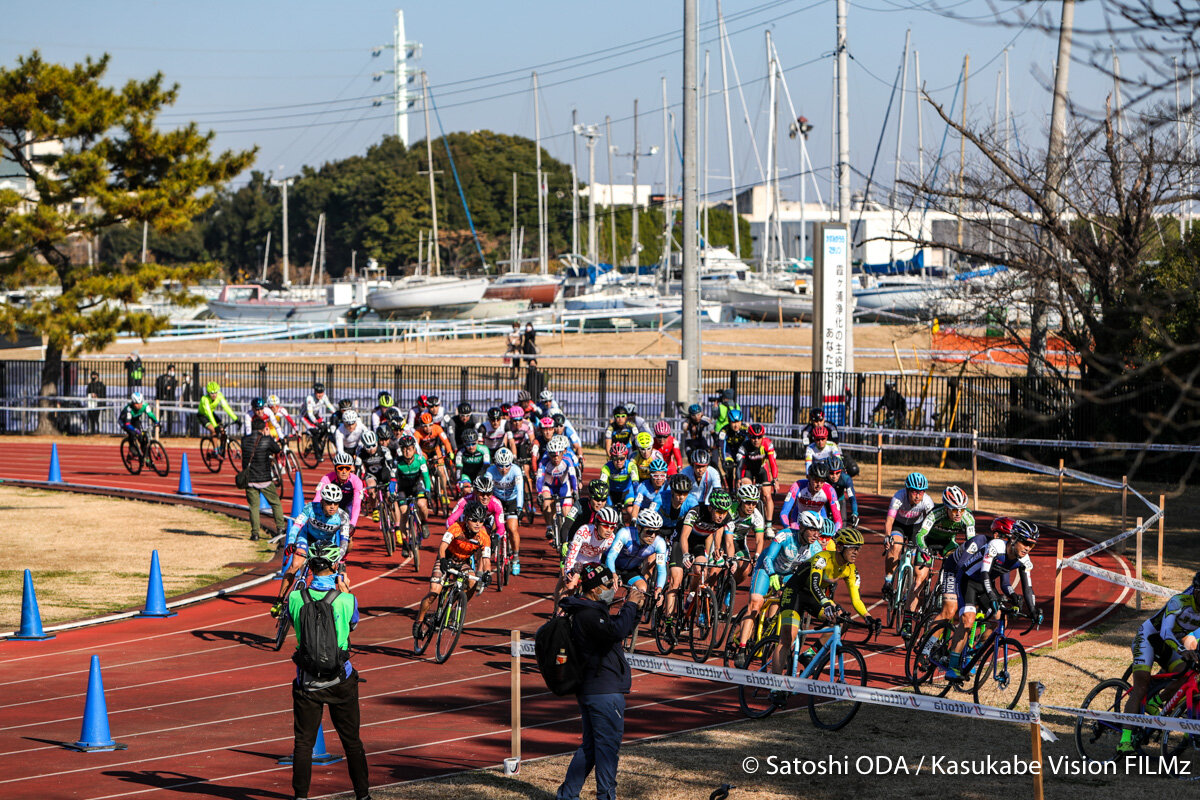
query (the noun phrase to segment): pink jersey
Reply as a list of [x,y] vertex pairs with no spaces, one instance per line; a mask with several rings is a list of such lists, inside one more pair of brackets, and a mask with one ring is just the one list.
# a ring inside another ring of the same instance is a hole
[[[488,511],[492,514],[494,521],[493,535],[504,535],[505,529],[503,523],[504,515],[503,506],[496,496],[491,496],[487,505]],[[468,503],[476,499],[474,493],[465,496],[459,500],[446,520],[447,529],[461,518]]]
[[823,482],[818,490],[814,493],[807,479],[800,479],[793,484],[786,497],[781,510],[781,521],[789,527],[797,528],[800,514],[806,510],[813,511],[823,518],[831,518],[838,527],[843,525],[837,494],[830,482]]
[[340,506],[348,511],[350,518],[350,525],[352,529],[357,525],[364,493],[364,486],[360,478],[352,472],[346,481],[339,481],[336,476],[336,472],[329,472],[319,481],[312,501],[318,505],[321,501],[321,489],[328,484],[333,484],[339,486],[344,494],[348,493],[352,496],[348,506],[344,498]]
[[616,537],[600,538],[596,535],[596,526],[588,524],[582,526],[572,539],[568,549],[564,570],[564,574],[569,574],[574,566],[592,563],[600,563]]

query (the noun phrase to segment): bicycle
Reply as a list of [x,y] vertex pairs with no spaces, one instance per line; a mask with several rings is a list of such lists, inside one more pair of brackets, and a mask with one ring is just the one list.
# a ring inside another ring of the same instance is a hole
[[956,680],[947,679],[944,672],[949,665],[950,647],[954,626],[951,621],[944,620],[932,626],[924,635],[914,651],[911,680],[918,693],[945,696],[953,686],[961,691],[973,672],[974,676],[971,692],[976,703],[1012,709],[1020,699],[1028,673],[1027,657],[1019,640],[1006,636],[1008,616],[1017,616],[1031,621],[1025,633],[1042,624],[1042,612],[1026,614],[1002,606],[1000,619],[982,642],[977,641],[982,629],[986,628],[988,614],[978,613],[961,656],[959,671],[962,677]]
[[[1200,676],[1192,669],[1182,672],[1160,672],[1152,676],[1149,688],[1138,709],[1138,713],[1176,717],[1186,715],[1194,719],[1200,712],[1200,687],[1196,684]],[[1124,726],[1117,722],[1079,717],[1074,726],[1076,747],[1082,758],[1095,761],[1113,761],[1117,759],[1116,747],[1119,743]],[[1133,745],[1138,756],[1149,756],[1156,741],[1163,756],[1172,757],[1179,755],[1190,745],[1197,748],[1196,735],[1167,731],[1152,727],[1134,728]],[[1111,713],[1123,714],[1131,687],[1129,680],[1131,670],[1127,669],[1124,678],[1114,678],[1101,681],[1089,692],[1080,707],[1084,709],[1094,708]],[[1185,682],[1157,712],[1148,710],[1148,704],[1185,673],[1189,673]]]
[[393,556],[396,542],[396,527],[395,522],[392,518],[392,497],[387,482],[373,486],[374,503],[379,515],[379,525],[385,548],[386,553],[389,558]]
[[[523,474],[522,479],[524,483],[523,502],[522,506],[518,511],[518,518],[519,524],[532,525],[536,518],[538,511],[535,502],[537,496],[533,491],[533,484],[528,474]],[[559,544],[556,541],[556,550]]]
[[[629,653],[633,652],[638,638],[640,624],[648,624],[651,630],[653,630],[656,618],[662,612],[659,603],[655,601],[655,592],[657,588],[657,576],[656,561],[652,561],[648,558],[643,562],[642,570],[646,568],[645,561],[649,561],[649,575],[643,574],[646,584],[644,592],[645,601],[632,631],[623,644],[625,652]],[[628,584],[625,592],[628,594]]]
[[288,445],[286,437],[281,443],[281,449],[274,457],[271,462],[272,481],[276,484],[277,488],[282,492],[284,488],[285,482],[291,482],[300,471],[299,461]]
[[[714,591],[702,581],[697,589],[685,596],[684,587],[689,578],[685,575],[684,583],[678,588],[664,594],[675,594],[675,616],[669,625],[665,616],[660,615],[653,630],[657,646],[661,654],[668,655],[674,651],[676,645],[681,638],[686,638],[692,659],[699,664],[705,662],[718,645],[717,634],[720,629],[717,600]],[[699,565],[703,574],[718,567],[707,563]]]
[[[770,636],[778,637],[781,631],[782,620],[780,614],[780,602],[781,588],[773,587],[764,597],[763,604],[757,615],[751,635],[747,642],[747,650],[752,652],[757,643]],[[734,666],[731,646],[736,640],[742,624],[749,611],[748,603],[738,613],[732,622],[723,656],[723,664],[727,667]]]
[[736,568],[739,563],[750,562],[754,560],[744,557],[735,556],[725,558],[717,565],[719,569],[712,583],[714,594],[716,600],[718,624],[722,626],[721,631],[717,638],[717,647],[724,647],[733,629],[733,623],[735,615],[733,611],[738,589],[735,573]]
[[136,437],[125,436],[120,445],[120,456],[125,467],[131,475],[137,475],[141,473],[147,462],[155,473],[162,477],[166,477],[169,473],[170,464],[168,455],[163,445],[155,438],[151,438],[147,432],[142,432]]
[[[553,512],[548,530],[555,551],[561,551],[562,547],[566,542],[564,535],[567,529],[567,521],[563,509],[562,497],[556,494],[553,497]],[[571,495],[573,505],[578,502],[574,495]]]
[[[844,640],[844,628],[852,625],[870,628],[866,623],[855,621],[839,609],[836,622],[826,627],[819,627],[797,631],[793,641],[791,651],[786,658],[783,674],[806,679],[865,686],[869,677],[864,657],[854,645]],[[808,707],[812,723],[823,730],[836,731],[848,724],[858,712],[861,702],[836,700],[822,695],[808,694]],[[765,718],[780,707],[767,687],[753,687],[741,685],[739,689],[739,703],[744,714],[751,718]],[[747,668],[760,673],[770,669],[780,639],[778,635],[768,637],[756,644]],[[809,636],[820,636],[826,634],[830,636],[798,675],[802,642]]]
[[[928,558],[930,554],[916,545],[914,541],[905,541],[902,547],[902,553],[893,575],[892,589],[888,597],[884,627],[893,628],[898,636],[902,635],[905,620],[909,613],[908,609],[911,593],[915,584],[915,571],[914,560],[918,553]],[[928,578],[922,588],[928,589]]]
[[494,552],[494,568],[497,572],[497,577],[494,582],[497,593],[502,591],[503,585],[507,585],[511,578],[511,572],[512,556],[509,550],[508,534],[507,530],[503,529],[499,531],[491,531],[490,535],[495,543]]
[[[292,624],[288,607],[289,593],[283,596],[281,609],[278,617],[273,649],[278,652],[285,642],[289,630]],[[309,575],[309,567],[307,561],[297,571],[291,587],[292,591],[297,590],[307,585],[307,579]],[[289,555],[282,567],[285,573],[294,557],[294,553]]]
[[[332,441],[328,424],[323,420],[318,424],[314,425],[305,421],[308,427],[303,431],[295,435],[296,450],[302,463],[309,468],[316,468],[325,458],[325,448],[328,442]],[[332,454],[328,457],[332,458]]]
[[[236,439],[229,436],[226,426],[217,426],[216,433],[208,433],[200,438],[199,445],[202,461],[207,469],[212,473],[219,473],[227,457],[235,470],[240,469],[241,455],[240,443]],[[229,426],[235,426],[237,422],[230,422]],[[236,461],[232,454],[236,450]]]
[[[414,571],[419,572],[420,568],[420,547],[422,539],[420,525],[418,519],[418,510],[415,500],[405,499],[397,501],[399,505],[406,509],[403,515],[404,520],[400,528],[402,552],[406,552],[413,560]],[[383,518],[381,513],[381,522]]]
[[419,655],[424,653],[432,640],[436,637],[435,663],[444,663],[454,651],[462,631],[468,599],[467,590],[469,579],[462,567],[467,563],[447,559],[443,574],[444,578],[432,625],[427,620],[422,638],[414,641],[414,654]]

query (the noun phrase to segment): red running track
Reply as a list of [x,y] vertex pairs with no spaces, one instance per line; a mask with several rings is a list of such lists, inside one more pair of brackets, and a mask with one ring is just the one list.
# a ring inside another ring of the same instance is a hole
[[[290,659],[269,649],[275,624],[266,611],[279,585],[273,582],[231,596],[187,607],[170,619],[134,619],[61,633],[45,642],[2,642],[4,668],[0,679],[0,796],[15,798],[126,798],[207,795],[231,798],[290,798],[290,768],[278,766],[274,759],[291,751]],[[509,630],[518,629],[530,636],[548,615],[556,565],[540,531],[523,530],[522,575],[501,593],[490,591],[472,602],[460,646],[444,666],[411,655],[411,625],[415,606],[425,592],[437,536],[426,541],[423,575],[388,561],[378,531],[368,519],[348,560],[363,619],[353,636],[353,662],[362,676],[362,721],[373,786],[499,764],[509,753]],[[625,732],[628,741],[739,720],[736,691],[724,684],[636,673]],[[524,758],[572,752],[580,731],[574,702],[550,695],[528,662],[522,689]],[[128,475],[120,464],[116,438],[104,444],[62,444],[59,448],[63,479],[72,483],[175,492],[179,476]],[[125,751],[83,754],[64,750],[59,743],[78,740],[84,704],[89,656],[100,655],[113,738],[129,746]],[[1124,589],[1070,573],[1066,576],[1063,629],[1068,632],[1094,623],[1126,598]],[[0,479],[40,479],[48,471],[49,445],[10,442]],[[886,634],[866,648],[873,682],[896,683],[903,672],[900,639]],[[245,503],[228,469],[215,477],[202,468],[192,470],[193,488],[204,497]],[[349,790],[344,764],[314,768],[312,796]],[[865,601],[877,604],[883,559],[870,547],[861,562]],[[1051,533],[1033,555],[1042,598],[1048,595],[1055,543]],[[880,530],[886,499],[860,494],[865,523]],[[1127,563],[1104,553],[1091,562],[1129,574]],[[1067,534],[1065,548],[1068,556],[1091,544]],[[1023,637],[1027,648],[1049,640],[1044,630]],[[306,471],[303,482],[310,493],[320,472]],[[331,752],[341,752],[331,728],[325,737]],[[198,449],[191,443],[188,459],[200,466]],[[184,449],[170,446],[174,469]]]

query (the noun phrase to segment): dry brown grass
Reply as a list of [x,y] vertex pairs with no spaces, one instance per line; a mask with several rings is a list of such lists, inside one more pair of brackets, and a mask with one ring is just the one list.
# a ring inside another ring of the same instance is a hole
[[43,623],[49,624],[138,606],[144,602],[152,550],[158,549],[167,598],[238,575],[244,570],[225,566],[231,563],[265,560],[274,550],[262,542],[249,542],[248,524],[197,509],[60,492],[0,487],[0,508],[8,536],[0,560],[0,629],[11,630],[19,625],[22,597],[22,575],[25,568],[32,570]]

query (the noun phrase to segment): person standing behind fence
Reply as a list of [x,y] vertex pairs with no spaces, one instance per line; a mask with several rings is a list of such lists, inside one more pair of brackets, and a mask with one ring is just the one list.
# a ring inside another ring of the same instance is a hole
[[87,424],[89,434],[97,434],[99,430],[99,422],[100,416],[99,401],[107,398],[107,387],[100,379],[99,373],[93,369],[90,374],[90,381],[86,386],[87,404],[89,409],[94,409],[87,412]]
[[884,393],[872,410],[872,416],[876,415],[881,410],[885,410],[886,414],[883,423],[884,427],[904,428],[907,414],[907,403],[904,397],[898,391],[896,382],[892,380],[887,380],[884,386]]
[[142,386],[144,375],[144,367],[138,351],[133,351],[129,357],[124,361],[124,367],[127,377],[127,389],[131,389]]
[[[192,383],[190,374],[185,371],[182,376],[182,380],[179,391],[180,401],[185,404],[193,403],[197,403],[200,398],[195,386]],[[186,434],[190,436],[194,436],[198,435],[198,424],[195,413],[185,412],[182,417],[185,420]]]
[[280,443],[266,432],[266,419],[255,414],[251,422],[251,430],[243,436],[241,443],[242,451],[242,468],[246,475],[245,491],[249,510],[251,529],[250,541],[257,541],[260,537],[260,496],[265,497],[272,510],[277,534],[286,532],[278,489],[272,480],[271,465],[273,459],[281,450]]
[[[177,401],[178,380],[175,373],[175,368],[174,364],[168,364],[165,374],[159,375],[155,382],[155,397],[157,402],[172,405]],[[173,410],[167,409],[162,411],[164,433],[168,435],[174,433],[174,424],[175,414]]]
[[587,564],[582,568],[579,578],[580,595],[564,599],[561,605],[572,618],[572,637],[583,673],[577,696],[582,718],[582,742],[571,761],[565,777],[556,794],[556,800],[578,800],[587,776],[595,769],[598,800],[615,800],[619,751],[624,731],[626,696],[631,690],[631,672],[623,648],[623,642],[638,622],[643,594],[630,586],[623,609],[616,615],[610,615],[609,609],[616,587],[613,573],[602,564]]
[[512,324],[512,328],[506,338],[506,344],[505,359],[506,363],[510,365],[512,374],[515,377],[520,365],[520,360],[519,355],[522,351],[523,339],[519,322],[514,320]]

